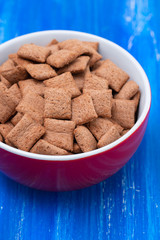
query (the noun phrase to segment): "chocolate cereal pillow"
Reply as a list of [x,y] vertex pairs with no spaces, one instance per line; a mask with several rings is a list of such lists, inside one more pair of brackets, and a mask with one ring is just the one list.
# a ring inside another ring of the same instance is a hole
[[21,46],[17,53],[10,54],[8,60],[0,66],[0,141],[5,143],[15,148],[34,153],[49,155],[63,155],[74,154],[91,151],[109,144],[116,140],[128,132],[132,128],[135,123],[140,97],[139,87],[135,81],[122,69],[109,59],[102,59],[102,55],[98,51],[99,42],[90,42],[73,39],[58,42],[55,38],[46,46],[39,46],[32,43]]

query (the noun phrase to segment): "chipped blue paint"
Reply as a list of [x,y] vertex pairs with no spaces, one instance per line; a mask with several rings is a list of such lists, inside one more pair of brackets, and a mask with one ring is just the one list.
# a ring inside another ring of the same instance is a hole
[[0,0],[0,43],[20,35],[35,31],[53,29],[66,29],[77,30],[96,34],[109,39],[119,44],[135,56],[144,68],[150,80],[152,91],[152,104],[149,122],[145,136],[138,150],[126,166],[113,176],[105,181],[92,187],[78,191],[62,193],[51,193],[36,191],[20,185],[10,180],[2,174],[0,174],[0,240],[49,240],[75,240],[88,239],[95,240],[99,239],[116,240],[156,240],[160,239],[160,167],[159,140],[160,130],[159,126],[160,94],[160,30],[159,26],[160,20],[160,1],[144,0],[98,0],[75,0],[65,1],[59,0],[41,1],[27,0],[29,1]]

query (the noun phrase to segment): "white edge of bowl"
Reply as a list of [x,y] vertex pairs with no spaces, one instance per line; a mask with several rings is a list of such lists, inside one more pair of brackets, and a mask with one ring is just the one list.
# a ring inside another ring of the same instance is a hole
[[146,83],[145,88],[147,96],[148,96],[142,113],[140,117],[135,124],[125,135],[121,137],[117,140],[110,144],[101,148],[88,152],[84,153],[69,155],[60,155],[62,156],[56,155],[54,156],[37,154],[23,151],[12,147],[4,143],[0,142],[0,147],[5,150],[9,152],[13,153],[17,155],[33,159],[41,160],[54,161],[67,161],[75,160],[92,156],[98,154],[102,153],[113,148],[121,143],[134,133],[140,126],[145,119],[150,109],[151,101],[151,91],[149,81],[147,76],[143,69],[136,59],[128,52],[124,49],[115,43],[111,41],[101,37],[91,34],[83,32],[66,30],[49,30],[47,31],[42,31],[26,34],[12,39],[8,41],[3,43],[0,46],[0,50],[4,45],[6,46],[12,44],[12,41],[17,41],[20,39],[25,37],[26,39],[31,37],[35,35],[40,35],[44,32],[49,33],[55,33],[61,34],[68,33],[74,33],[78,38],[79,34],[80,34],[84,36],[89,36],[93,37],[102,41],[107,41],[109,44],[114,45],[115,48],[120,48],[124,55],[129,55],[130,58],[132,63],[137,65],[138,70],[141,72],[143,78],[145,78]]

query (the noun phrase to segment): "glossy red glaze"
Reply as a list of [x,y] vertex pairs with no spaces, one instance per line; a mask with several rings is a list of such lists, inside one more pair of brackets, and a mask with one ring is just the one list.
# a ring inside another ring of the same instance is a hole
[[111,149],[98,154],[80,159],[75,160],[59,161],[51,161],[34,159],[21,156],[8,152],[4,149],[0,149],[0,170],[9,177],[18,182],[25,185],[38,189],[52,191],[62,191],[73,190],[82,188],[90,186],[96,184],[105,179],[109,177],[119,170],[130,159],[137,149],[140,144],[145,132],[146,127],[148,122],[149,112],[148,112],[145,119],[136,131],[121,143]]

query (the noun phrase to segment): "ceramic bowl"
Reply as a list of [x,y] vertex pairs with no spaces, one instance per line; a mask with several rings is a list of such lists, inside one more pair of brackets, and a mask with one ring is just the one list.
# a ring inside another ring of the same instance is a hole
[[128,162],[137,149],[141,142],[145,132],[148,120],[151,101],[151,93],[148,79],[144,71],[138,62],[129,53],[119,46],[112,42],[100,37],[86,33],[71,31],[58,31],[45,31],[33,33],[18,37],[0,45],[0,54],[1,52],[0,65],[7,59],[9,54],[16,52],[20,46],[26,43],[34,43],[40,45],[45,45],[54,38],[60,41],[73,38],[88,41],[99,41],[99,50],[103,57],[105,59],[109,58],[116,64],[130,75],[130,78],[137,82],[140,88],[141,96],[137,121],[130,131],[114,142],[106,146],[96,150],[81,154],[61,156],[49,156],[30,153],[13,148],[1,142],[0,143],[0,171],[15,181],[33,188],[50,191],[63,191],[79,189],[90,186],[104,180],[114,174]]

